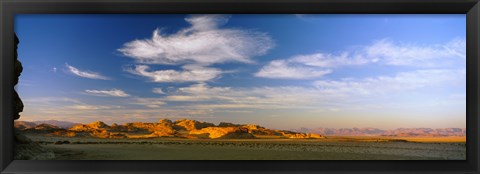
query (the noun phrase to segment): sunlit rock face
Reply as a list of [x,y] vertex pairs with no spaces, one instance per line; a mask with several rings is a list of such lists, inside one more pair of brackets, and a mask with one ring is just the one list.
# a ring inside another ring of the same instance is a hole
[[129,123],[122,125],[112,124],[112,126],[108,126],[108,125],[102,122],[96,122],[84,125],[77,125],[69,129],[69,131],[78,132],[76,133],[83,132],[88,132],[91,136],[101,138],[128,138],[127,133],[134,134],[145,134],[145,138],[159,137],[172,136],[177,132],[173,128],[173,122],[164,120],[158,123],[143,123],[139,122]]
[[156,123],[147,123],[137,124],[136,127],[140,129],[149,130],[147,131],[152,132],[147,136],[150,137],[172,137],[178,132],[174,129],[174,125],[172,121],[171,120],[163,119]]
[[265,135],[278,136],[282,135],[279,131],[275,130],[268,129],[257,125],[251,124],[247,124],[247,125],[240,126],[249,130],[248,131],[248,132],[255,135]]
[[288,138],[297,139],[309,139],[311,138],[316,139],[321,138],[325,138],[325,137],[319,134],[309,133],[300,133],[289,131],[280,131],[280,133],[284,136]]
[[199,122],[195,120],[190,120],[184,119],[182,120],[178,120],[174,123],[178,128],[188,130],[186,131],[196,130],[208,127],[214,127],[215,125],[211,123],[203,122]]
[[310,138],[325,138],[325,137],[319,134],[315,134],[311,133],[312,134],[308,134]]
[[126,123],[121,125],[117,124],[108,125],[104,122],[98,121],[87,124],[77,124],[67,129],[62,128],[57,126],[43,123],[38,125],[30,122],[23,122],[19,121],[15,123],[16,129],[25,133],[42,134],[46,136],[75,137],[112,138],[154,138],[165,137],[193,139],[241,139],[262,138],[266,137],[275,138],[294,138],[299,139],[324,138],[321,134],[301,133],[290,131],[269,129],[255,124],[238,124],[221,122],[218,126],[212,123],[184,119],[175,121],[163,119],[157,122],[151,123],[136,122],[130,123]]
[[194,130],[190,131],[190,134],[204,134],[208,135],[208,137],[213,139],[218,138],[230,138],[234,139],[241,138],[254,138],[254,135],[249,133],[248,129],[239,127],[208,127],[200,130]]
[[318,134],[314,134],[308,133],[309,134],[301,133],[294,133],[296,134],[285,135],[289,138],[299,138],[303,139],[308,138],[324,138],[324,137]]
[[55,133],[65,136],[70,137],[84,137],[88,136],[100,138],[111,138],[118,137],[118,135],[114,135],[108,131],[112,128],[103,122],[99,121],[84,125],[82,124],[76,125],[66,131],[62,132],[60,131]]
[[99,121],[84,125],[82,124],[76,125],[69,129],[69,130],[74,131],[93,131],[101,129],[110,129],[110,126],[109,126],[103,122]]

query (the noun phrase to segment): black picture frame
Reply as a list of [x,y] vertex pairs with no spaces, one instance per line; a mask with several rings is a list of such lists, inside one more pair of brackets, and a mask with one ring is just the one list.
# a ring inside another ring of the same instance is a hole
[[[480,20],[479,1],[475,0],[72,0],[71,0],[0,0],[1,25],[0,42],[0,80],[1,84],[0,93],[0,111],[1,115],[0,124],[0,171],[5,174],[16,173],[335,173],[463,173],[479,173],[479,136],[479,105],[478,98],[480,89],[478,85],[479,63]],[[174,13],[190,14],[201,13],[233,14],[238,13],[269,14],[280,13],[303,14],[317,13],[342,14],[466,14],[467,28],[467,61],[466,65],[467,79],[467,160],[451,161],[313,161],[162,161],[117,161],[113,160],[97,161],[92,160],[74,161],[43,161],[13,160],[13,116],[14,104],[13,100],[14,80],[14,15],[19,14],[124,14],[122,13],[137,14]]]

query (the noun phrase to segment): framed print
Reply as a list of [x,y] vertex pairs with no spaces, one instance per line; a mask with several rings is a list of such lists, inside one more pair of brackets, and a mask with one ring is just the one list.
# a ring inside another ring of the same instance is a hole
[[275,1],[242,2],[209,0],[200,2],[190,1],[86,1],[60,0],[56,1],[1,1],[2,20],[1,97],[2,126],[1,147],[2,173],[85,173],[212,172],[229,173],[262,172],[287,173],[330,172],[363,173],[367,172],[478,173],[478,31],[478,1]]

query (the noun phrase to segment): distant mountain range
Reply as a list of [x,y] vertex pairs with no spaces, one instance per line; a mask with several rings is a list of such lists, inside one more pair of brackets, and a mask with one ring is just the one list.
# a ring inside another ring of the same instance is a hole
[[76,125],[80,124],[81,123],[76,123],[64,121],[50,120],[45,120],[43,121],[35,121],[34,123],[38,125],[39,124],[48,124],[56,126],[61,128],[68,129]]
[[29,128],[42,124],[47,124],[62,128],[67,129],[68,129],[76,125],[81,123],[76,123],[64,121],[52,120],[43,120],[41,121],[35,121],[31,122],[25,121],[15,121],[15,128],[19,128],[21,127],[25,128]]
[[402,137],[435,137],[458,136],[466,136],[466,128],[439,128],[435,129],[429,128],[399,128],[391,130],[383,130],[375,128],[338,128],[340,129],[332,128],[316,128],[312,129],[304,128],[298,129],[292,129],[292,131],[303,133],[313,133],[320,134],[326,136],[377,136]]

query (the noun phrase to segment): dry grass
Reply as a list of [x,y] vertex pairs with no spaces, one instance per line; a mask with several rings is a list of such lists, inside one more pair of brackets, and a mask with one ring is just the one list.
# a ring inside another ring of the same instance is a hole
[[[394,137],[379,137],[367,136],[361,137],[333,136],[322,139],[283,139],[272,137],[265,137],[254,139],[196,139],[174,138],[128,139],[116,139],[53,137],[32,136],[30,138],[53,150],[59,160],[71,159],[100,160],[122,159],[155,160],[221,160],[225,159],[234,160],[464,160],[466,156],[466,144],[461,142],[465,137]],[[65,144],[54,144],[58,141],[69,141]]]
[[447,143],[465,143],[466,141],[466,137],[401,137],[395,139],[401,139],[406,140],[412,142],[430,142]]

